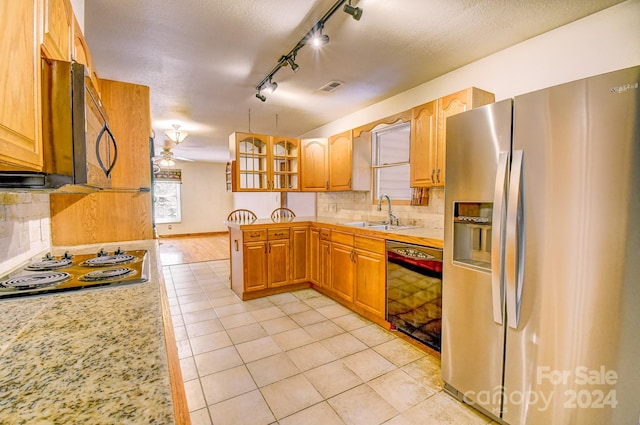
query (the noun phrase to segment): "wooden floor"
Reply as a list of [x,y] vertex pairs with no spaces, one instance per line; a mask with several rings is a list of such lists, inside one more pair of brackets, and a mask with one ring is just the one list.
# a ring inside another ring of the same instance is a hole
[[163,266],[227,259],[229,258],[229,238],[228,233],[215,233],[199,235],[159,237],[159,248],[160,258]]

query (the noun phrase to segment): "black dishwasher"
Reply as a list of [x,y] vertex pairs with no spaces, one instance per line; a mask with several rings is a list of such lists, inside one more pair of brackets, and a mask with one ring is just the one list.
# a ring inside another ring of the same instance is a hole
[[404,333],[437,351],[441,349],[441,316],[442,270],[442,250],[440,249],[392,241],[387,241],[387,305],[386,309],[387,319],[395,329]]

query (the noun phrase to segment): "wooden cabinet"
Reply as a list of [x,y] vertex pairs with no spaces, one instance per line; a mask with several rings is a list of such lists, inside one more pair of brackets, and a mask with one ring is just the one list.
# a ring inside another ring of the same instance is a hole
[[267,255],[268,259],[267,266],[268,277],[267,282],[267,287],[271,287],[284,286],[290,284],[290,229],[276,228],[278,229],[269,229],[267,233]]
[[70,61],[71,57],[71,38],[73,22],[73,12],[69,0],[43,0],[42,21],[42,52],[43,56],[51,59],[66,61]]
[[411,170],[411,187],[445,186],[446,133],[446,121],[448,117],[467,110],[494,102],[495,98],[494,94],[472,87],[416,107],[412,110],[410,166]]
[[245,291],[253,291],[266,289],[268,285],[268,258],[267,235],[266,229],[257,229],[242,232],[242,242],[243,283]]
[[372,318],[385,319],[385,291],[386,273],[385,240],[333,230],[331,234],[331,292],[348,303],[352,303],[356,308],[368,312]]
[[330,137],[326,141],[322,139],[311,139],[302,141],[302,154],[301,159],[302,179],[301,190],[313,192],[352,190],[352,130],[347,131]]
[[291,283],[307,282],[309,279],[309,275],[308,271],[309,267],[309,228],[306,226],[300,226],[298,227],[292,227],[290,236],[291,242],[291,251],[290,255],[291,271]]
[[371,313],[376,317],[385,319],[386,274],[385,240],[356,235],[354,240],[355,252],[354,303],[359,307]]
[[334,191],[338,191],[351,190],[352,176],[352,130],[348,131],[329,137],[328,141],[329,147],[329,190]]
[[0,43],[0,81],[2,82],[0,90],[0,170],[20,170],[41,171],[43,167],[42,143],[40,128],[40,42],[38,38],[39,14],[35,1],[15,0],[2,0],[0,7],[0,26],[2,30],[2,37]]
[[73,60],[86,66],[86,71],[98,93],[101,93],[100,82],[97,73],[90,51],[78,22],[74,14],[72,18],[73,22],[72,29],[72,33],[71,56]]
[[267,190],[280,191],[296,191],[300,190],[299,175],[300,139],[235,132],[229,137],[229,145],[232,159],[235,163],[234,177],[235,181],[234,188],[238,191],[263,191]]
[[50,195],[51,228],[52,244],[57,245],[71,245],[149,239],[153,238],[153,218],[151,192],[146,191],[150,186],[150,164],[148,160],[150,156],[149,137],[151,129],[150,94],[148,87],[132,84],[103,80],[103,104],[109,116],[111,130],[119,144],[118,163],[112,173],[112,187],[117,188],[128,188],[125,192],[102,191],[85,195],[54,193]]
[[306,140],[302,140],[301,153],[301,191],[318,192],[327,191],[329,188],[329,166],[328,141],[324,139],[310,139]]
[[310,282],[319,285],[320,257],[320,229],[312,226],[309,231],[309,278]]

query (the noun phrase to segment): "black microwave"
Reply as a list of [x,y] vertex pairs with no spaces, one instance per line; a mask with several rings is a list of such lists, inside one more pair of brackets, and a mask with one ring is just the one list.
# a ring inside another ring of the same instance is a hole
[[42,59],[42,89],[41,98],[44,168],[42,172],[6,171],[0,172],[0,188],[55,189],[70,191],[84,191],[111,188],[111,173],[117,161],[118,151],[117,143],[109,127],[107,113],[101,102],[99,95],[87,73],[85,66],[80,63]]

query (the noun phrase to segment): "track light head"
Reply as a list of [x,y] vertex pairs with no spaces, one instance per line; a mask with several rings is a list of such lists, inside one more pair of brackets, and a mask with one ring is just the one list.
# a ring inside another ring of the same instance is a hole
[[297,73],[299,69],[299,65],[294,62],[294,58],[290,57],[287,57],[287,62],[291,68],[294,73]]
[[255,96],[257,97],[255,98],[257,98],[263,102],[267,101],[266,100],[266,96],[263,95],[259,92],[257,92]]
[[277,89],[278,85],[277,83],[272,81],[271,78],[263,85],[262,90],[263,90],[267,93],[270,94],[274,92]]
[[345,4],[343,9],[345,13],[346,13],[352,16],[355,20],[359,21],[362,16],[363,11],[361,8],[352,6],[351,4]]

